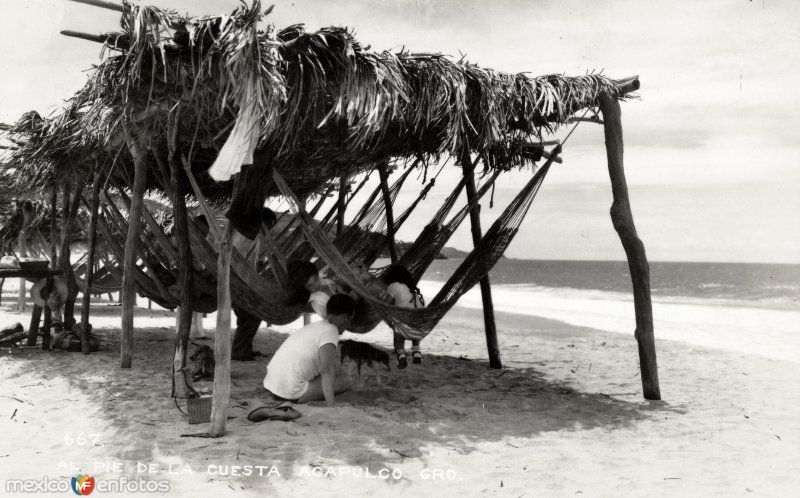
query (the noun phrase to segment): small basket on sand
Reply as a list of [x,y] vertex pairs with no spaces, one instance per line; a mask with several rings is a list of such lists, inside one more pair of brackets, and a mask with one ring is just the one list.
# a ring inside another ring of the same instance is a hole
[[189,424],[196,424],[208,422],[210,421],[212,408],[212,401],[213,399],[210,395],[197,398],[188,398],[187,402],[188,420]]

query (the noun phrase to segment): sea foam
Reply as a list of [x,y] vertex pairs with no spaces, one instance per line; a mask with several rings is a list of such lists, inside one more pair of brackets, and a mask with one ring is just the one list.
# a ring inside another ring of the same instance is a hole
[[[800,312],[742,306],[740,302],[694,298],[665,298],[653,297],[654,326],[656,341],[662,339],[680,341],[700,346],[760,355],[767,358],[800,363]],[[536,316],[556,320],[572,325],[625,334],[633,335],[635,328],[635,314],[632,294],[617,292],[563,288],[549,288],[526,285],[492,285],[494,307],[496,311]],[[476,286],[461,298],[459,305],[472,308],[482,308],[480,289]],[[442,282],[422,281],[419,287],[429,300],[441,288]]]

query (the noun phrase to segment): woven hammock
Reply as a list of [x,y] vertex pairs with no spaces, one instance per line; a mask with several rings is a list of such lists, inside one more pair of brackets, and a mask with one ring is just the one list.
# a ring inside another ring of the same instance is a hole
[[[297,223],[315,250],[339,277],[343,277],[342,272],[330,264],[332,257],[326,255],[331,249],[348,263],[355,261],[342,255],[377,254],[386,237],[385,203],[378,200],[377,189],[355,218],[358,222],[334,242],[324,236],[326,244],[308,236],[310,225],[318,235],[328,233],[320,229],[305,210],[297,211],[298,199],[289,194]],[[281,325],[291,323],[306,309],[302,306],[286,307],[285,279],[281,278],[270,278],[255,272],[243,256],[234,250],[231,261],[231,285],[232,301],[238,306],[270,323]],[[135,277],[140,293],[161,305],[170,308],[180,305],[167,291],[156,275],[154,268],[158,266],[168,271],[177,279],[177,252],[145,206],[143,212],[145,225],[140,234],[142,266],[135,269]],[[401,260],[418,280],[468,213],[493,184],[499,173],[495,172],[481,187],[475,199],[460,210],[445,224],[447,218],[464,186],[463,181],[458,184]],[[458,298],[448,298],[443,306],[439,306],[430,326],[408,317],[399,308],[377,301],[351,279],[343,278],[344,282],[366,297],[365,306],[350,330],[363,333],[373,329],[381,319],[387,319],[390,325],[412,338],[427,334]],[[214,292],[217,273],[217,250],[202,234],[193,219],[190,225],[191,248],[195,259],[205,278],[195,278],[194,283],[206,292]],[[121,261],[123,251],[116,241],[127,232],[127,222],[115,204],[107,197],[105,219],[100,225],[104,235],[106,252]],[[282,255],[276,240],[265,246],[270,263],[280,261]],[[354,227],[383,228],[382,238],[367,240],[359,236],[370,231]],[[401,223],[406,220],[430,187],[430,183],[413,204],[397,218]],[[409,168],[392,186],[393,200],[412,168]],[[478,276],[472,284],[464,285],[458,278],[452,285],[465,292],[482,277]],[[106,259],[106,266],[121,277],[121,267]],[[351,250],[360,242],[373,244],[371,248]],[[500,255],[511,241],[512,235],[499,250]],[[121,199],[129,205],[129,200],[122,191]]]
[[290,206],[296,216],[300,217],[300,227],[319,255],[341,280],[349,286],[379,315],[397,332],[408,339],[420,339],[425,337],[458,300],[465,293],[487,274],[502,255],[515,236],[537,193],[552,163],[560,152],[560,147],[556,147],[550,158],[533,176],[484,235],[479,243],[458,268],[426,308],[411,309],[390,305],[371,295],[369,291],[353,273],[347,262],[333,244],[319,229],[305,211],[290,188],[276,170],[272,175],[279,190],[290,201]]
[[[118,268],[111,268],[109,265],[105,264],[94,271],[91,282],[91,294],[100,294],[120,291],[122,284],[122,271]],[[87,256],[85,253],[73,266],[73,273],[75,281],[82,292],[86,287],[86,280],[83,276],[87,273]]]
[[[276,280],[257,273],[251,267],[237,252],[233,250],[231,262],[231,300],[249,313],[270,323],[282,325],[293,321],[304,311],[305,307],[288,307],[284,304],[288,296],[285,291],[285,285],[280,285]],[[195,223],[190,223],[191,246],[194,257],[200,260],[206,271],[216,279],[217,273],[217,251],[200,232]],[[370,306],[357,313],[353,324],[349,330],[358,333],[364,333],[373,329],[381,320],[381,316],[374,312]],[[446,218],[463,186],[463,181],[456,190],[434,215],[428,226],[441,225],[441,220]],[[440,236],[436,242],[440,248],[434,251],[427,251],[423,255],[426,259],[416,260],[416,267],[423,273],[433,261],[448,238]],[[356,218],[362,221],[368,218],[379,219],[373,213],[381,213],[381,209],[369,210],[370,203],[366,204]],[[497,174],[480,188],[478,199],[488,191]],[[454,228],[447,233],[452,233],[464,216],[458,215],[448,225]],[[417,202],[400,216],[406,219]],[[405,178],[400,178],[393,186],[399,188]],[[372,247],[371,252],[378,253],[379,247]],[[329,233],[324,228],[316,227],[322,233]],[[332,244],[343,243],[340,238]],[[431,242],[419,241],[423,245]],[[310,218],[311,214],[305,213]],[[298,223],[303,223],[297,218]],[[465,208],[464,213],[469,211]]]

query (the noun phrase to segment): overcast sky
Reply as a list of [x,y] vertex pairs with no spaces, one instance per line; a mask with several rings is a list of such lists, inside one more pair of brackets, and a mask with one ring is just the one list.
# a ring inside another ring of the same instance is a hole
[[[615,79],[639,74],[641,82],[640,99],[622,103],[626,167],[635,221],[651,260],[770,262],[800,262],[800,127],[795,124],[800,102],[800,2],[793,0],[591,1],[362,0],[356,1],[297,0],[277,3],[270,20],[279,26],[304,22],[311,30],[328,25],[350,25],[360,40],[376,50],[407,48],[414,51],[444,53],[502,71],[578,75],[598,70]],[[0,122],[12,122],[30,108],[47,115],[81,86],[91,65],[99,62],[99,45],[58,35],[62,28],[97,33],[118,29],[119,14],[63,0],[0,0]],[[552,259],[625,259],[608,215],[611,199],[601,126],[582,124],[566,145],[563,163],[552,170],[520,234],[507,254],[512,257]],[[238,5],[238,0],[151,0],[155,4],[195,15],[227,13]],[[484,208],[485,228],[529,173],[520,172],[499,181],[494,209]],[[467,249],[470,239],[465,230],[454,238],[454,245]],[[428,199],[431,204],[446,193],[443,187]],[[442,178],[455,179],[460,172],[453,167]],[[418,228],[425,217],[417,217],[412,225]],[[413,238],[410,227],[400,238]]]

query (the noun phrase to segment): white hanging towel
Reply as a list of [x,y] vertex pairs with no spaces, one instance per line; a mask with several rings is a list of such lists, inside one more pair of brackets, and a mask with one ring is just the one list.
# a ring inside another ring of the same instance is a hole
[[241,101],[238,115],[233,128],[225,143],[219,153],[217,158],[209,170],[210,176],[216,181],[227,181],[235,174],[239,173],[243,164],[252,164],[254,151],[258,143],[260,132],[258,124],[259,118],[258,105],[254,97],[255,93],[254,88],[255,83],[254,78],[249,78],[249,83],[245,89],[244,95]]

